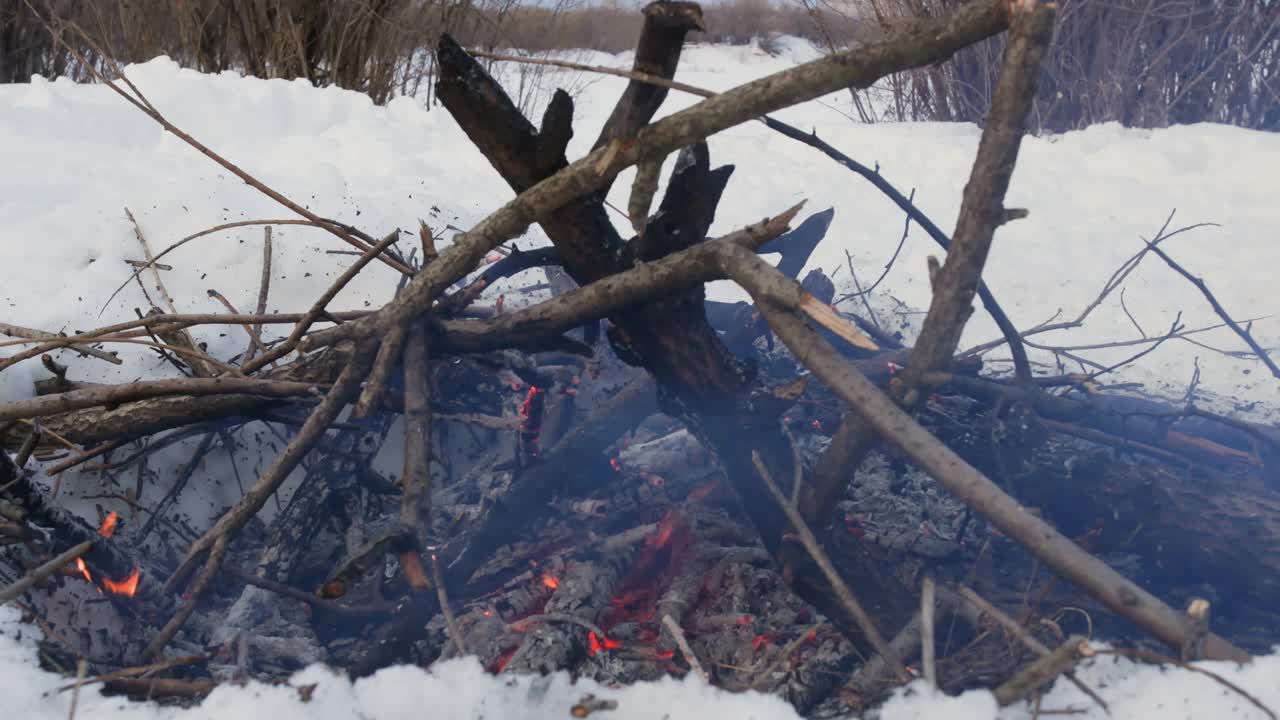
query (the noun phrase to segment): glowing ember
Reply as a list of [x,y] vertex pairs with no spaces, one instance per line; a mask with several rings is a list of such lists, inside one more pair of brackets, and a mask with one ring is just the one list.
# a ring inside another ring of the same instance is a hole
[[717,487],[716,481],[712,480],[700,485],[690,492],[687,499],[694,502],[699,502],[706,499],[716,491]]
[[527,419],[534,410],[534,403],[538,400],[538,396],[544,391],[535,386],[531,386],[528,391],[524,402],[520,410],[521,416]]
[[531,455],[538,455],[538,441],[544,409],[544,390],[531,385],[519,412],[521,417],[520,432],[520,439]]
[[612,468],[617,472],[621,472],[622,470],[621,464],[617,458],[611,458],[609,462]]
[[595,656],[600,650],[612,650],[622,647],[622,642],[606,637],[600,639],[593,631],[589,631],[589,654]]
[[92,577],[83,559],[78,557],[75,562],[77,568],[87,581],[92,582]]
[[758,652],[765,647],[770,644],[769,636],[761,634],[754,637],[752,642],[753,652]]
[[815,418],[811,423],[811,427],[816,430],[821,430],[822,426],[821,421]]
[[119,516],[114,510],[106,516],[98,530],[99,534],[105,538],[111,538],[113,535],[119,523]]
[[121,581],[113,581],[108,578],[103,578],[103,584],[107,590],[113,593],[127,597],[133,597],[137,591],[140,579],[140,569],[135,567],[129,576],[125,579]]
[[505,668],[518,649],[518,645],[505,651],[496,659],[491,663],[487,669],[494,674],[500,674]]
[[325,583],[317,594],[322,598],[327,599],[336,599],[342,597],[346,592],[346,583],[340,579],[336,579],[329,582]]
[[555,577],[548,575],[544,575],[542,579],[543,586],[553,590],[560,588],[560,581]]
[[659,650],[657,653],[657,658],[664,660],[669,660],[674,658],[674,650]]
[[669,510],[659,522],[659,525],[655,533],[646,539],[646,543],[649,547],[658,548],[662,548],[667,545],[676,529],[680,517],[675,515]]
[[754,618],[750,615],[745,614],[738,617],[737,624],[740,626],[746,626],[751,624]]

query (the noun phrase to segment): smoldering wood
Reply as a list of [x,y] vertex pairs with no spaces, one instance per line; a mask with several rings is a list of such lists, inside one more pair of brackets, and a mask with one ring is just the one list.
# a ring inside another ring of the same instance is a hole
[[[757,444],[779,477],[792,478],[790,445],[780,432],[769,429],[769,419],[755,418],[755,423],[741,424],[754,383],[707,323],[700,290],[657,305],[651,311],[619,313],[615,317],[610,339],[620,356],[653,372],[666,397],[671,413],[680,416],[714,449],[734,482],[756,483],[756,488],[737,488],[769,546],[774,548],[788,524],[756,477],[747,448]],[[445,42],[441,46],[441,99],[470,137],[516,191],[533,178],[533,161],[523,139],[532,135],[532,126],[522,118],[497,83],[460,49]],[[541,221],[560,253],[567,271],[580,283],[596,281],[617,271],[618,259],[609,253],[610,242],[598,239],[585,247],[573,232],[561,236],[557,223],[563,221],[563,207]],[[682,248],[704,236],[714,207],[688,214],[689,227],[702,231],[683,240]],[[683,166],[697,172],[706,165],[697,162],[696,148],[692,161]],[[823,611],[839,610],[832,601]],[[597,213],[604,215],[603,206],[596,202]],[[850,618],[845,628],[857,628]],[[611,226],[607,236],[617,237]]]

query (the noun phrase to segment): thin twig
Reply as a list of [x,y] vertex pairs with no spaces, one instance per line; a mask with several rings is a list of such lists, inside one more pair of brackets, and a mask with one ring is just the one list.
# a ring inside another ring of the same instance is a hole
[[445,619],[446,629],[460,656],[466,656],[468,652],[463,636],[458,628],[455,616],[449,602],[437,554],[431,553],[431,570],[440,608]]
[[[1081,312],[1075,319],[1056,323],[1051,319],[1020,334],[1022,339],[1035,335],[1058,330],[1067,330],[1081,327],[1087,319],[1115,289],[1121,287],[1126,279],[1139,265],[1150,249],[1146,246],[1119,266],[1108,279],[1099,293]],[[1204,227],[1217,227],[1216,223],[1199,223],[1169,231],[1167,230],[1175,213],[1171,213],[1150,243],[1157,245],[1180,234]],[[977,345],[962,352],[961,356],[986,352],[1004,343],[1005,339],[997,339]],[[1028,343],[1031,347],[1043,348]]]
[[95,684],[125,678],[150,675],[167,670],[175,668],[202,662],[208,659],[208,655],[190,655],[167,659],[163,661],[141,666],[124,668],[85,679],[82,683],[71,683],[58,687],[57,692],[64,692],[80,686]]
[[1081,659],[1094,654],[1087,640],[1081,636],[1071,636],[1057,648],[1041,657],[997,687],[993,692],[998,704],[1003,707],[1024,699],[1061,675],[1071,672]]
[[19,597],[33,586],[86,553],[93,547],[93,541],[89,540],[81,543],[71,548],[45,563],[14,583],[0,591],[0,604],[7,603]]
[[1179,312],[1168,331],[1157,339],[1151,345],[1132,356],[1124,360],[1091,373],[1086,380],[1092,381],[1103,375],[1114,371],[1138,360],[1155,350],[1167,340],[1175,336],[1185,327],[1181,323],[1181,312]]
[[[0,323],[0,333],[13,337],[34,340],[46,341],[60,339],[58,335],[5,323]],[[123,362],[116,353],[99,350],[88,345],[70,344],[68,347],[76,352],[101,359],[116,365],[121,365]]]
[[125,441],[108,441],[65,460],[46,468],[46,473],[51,476],[60,474],[87,461],[107,453],[123,445]]
[[1280,379],[1280,368],[1270,356],[1254,338],[1250,331],[1240,326],[1229,314],[1209,289],[1203,279],[1192,274],[1181,265],[1175,261],[1163,250],[1152,243],[1147,243],[1148,248],[1166,262],[1170,267],[1189,281],[1199,290],[1218,315],[1253,351],[1276,378]]
[[923,673],[926,681],[935,688],[937,687],[937,675],[935,645],[935,583],[932,577],[926,576],[923,581],[921,596],[921,640]]
[[[896,261],[908,238],[912,220],[912,216],[907,213],[904,225],[904,229],[898,245],[890,258],[883,267],[882,273],[871,285],[852,294],[846,295],[834,302],[837,304],[852,297],[866,295],[872,292],[888,275]],[[913,204],[915,190],[913,187],[907,200]]]
[[778,487],[760,456],[759,451],[753,450],[752,457],[755,468],[777,503],[787,516],[803,545],[815,561],[834,590],[841,603],[856,621],[875,650],[886,659],[889,665],[902,682],[908,682],[912,679],[894,650],[889,646],[869,615],[836,570],[830,559],[796,508],[788,502],[786,497]]
[[159,272],[155,267],[155,261],[152,252],[139,224],[127,206],[124,209],[125,214],[133,226],[136,237],[142,247],[147,261],[147,265],[151,270],[156,288],[159,292],[161,300],[164,304],[164,308],[170,313],[177,314],[172,298],[165,287]]
[[404,328],[396,328],[386,336],[375,359],[372,371],[351,413],[351,419],[356,420],[365,418],[377,410],[382,403],[386,388],[396,364],[400,362],[406,333]]
[[185,595],[183,603],[157,635],[153,638],[144,651],[144,656],[149,657],[162,658],[165,647],[181,628],[194,611],[202,595],[215,576],[228,549],[230,538],[230,534],[224,534],[217,537],[201,572]]
[[313,409],[301,429],[243,497],[189,548],[186,557],[165,585],[165,592],[174,592],[186,579],[200,558],[219,540],[235,534],[256,514],[324,434],[329,426],[359,389],[361,380],[367,371],[377,347],[366,347],[357,349],[322,402]]
[[380,255],[399,239],[399,230],[390,233],[376,245],[366,250],[362,256],[337,278],[298,322],[287,339],[267,352],[242,366],[244,373],[251,373],[293,351],[311,326],[325,313],[328,304],[367,264]]
[[1140,659],[1149,662],[1173,665],[1182,669],[1204,675],[1241,696],[1273,720],[1278,720],[1277,713],[1261,702],[1258,698],[1224,677],[1205,668],[1200,667],[1163,654],[1141,649],[1114,648],[1097,650],[1097,654],[1106,654],[1117,655]]
[[[242,325],[249,338],[250,344],[250,350],[246,351],[246,356],[251,356],[254,348],[264,353],[268,350],[267,349],[258,333],[256,326],[248,324]],[[233,304],[221,293],[215,289],[207,289],[208,296],[214,298],[226,308],[231,314],[236,315],[240,314]]]
[[32,418],[97,406],[112,406],[149,398],[178,395],[190,395],[201,396],[231,394],[246,394],[270,397],[290,397],[315,394],[320,386],[312,383],[270,380],[251,378],[183,378],[149,381],[141,381],[123,385],[107,385],[0,403],[0,420]]
[[[77,50],[72,45],[65,45],[66,49],[82,63],[95,78],[159,124],[164,129],[177,137],[263,194],[346,242],[361,251],[367,251],[370,247],[337,223],[333,223],[324,219],[265,184],[173,124],[159,112],[114,62],[109,62],[113,71],[135,94],[130,95],[114,81],[107,78]],[[408,276],[414,272],[398,260],[382,257],[383,262]],[[58,36],[58,32],[46,22],[46,27],[53,36]],[[88,35],[76,27],[87,40]]]
[[[1029,649],[1041,656],[1047,656],[1053,651],[1028,633],[1019,623],[1002,611],[994,606],[968,587],[960,586],[957,590],[959,595],[980,611],[996,621]],[[1075,686],[1092,699],[1110,715],[1109,705],[1091,688],[1078,678],[1073,671],[1063,673]]]
[[119,293],[123,289],[147,268],[169,253],[188,243],[205,236],[226,230],[241,227],[267,225],[301,225],[317,227],[324,227],[320,224],[308,220],[286,219],[264,219],[256,220],[239,221],[222,224],[196,232],[181,239],[166,248],[156,255],[153,261],[137,269],[119,286],[112,293],[100,309],[99,316]]
[[681,627],[670,614],[663,616],[662,624],[670,633],[677,646],[685,658],[691,669],[704,683],[710,683],[710,677],[700,663]]
[[77,664],[77,673],[75,682],[73,684],[73,691],[70,703],[68,718],[70,720],[75,720],[78,705],[81,686],[83,685],[87,672],[88,662],[83,658],[79,658]]
[[[262,315],[266,313],[272,272],[273,230],[271,226],[267,224],[264,228],[263,256],[259,292],[255,314]],[[253,323],[251,337],[254,341],[246,351],[245,361],[252,360],[254,352],[254,348],[262,346],[261,335],[263,327],[263,323]]]

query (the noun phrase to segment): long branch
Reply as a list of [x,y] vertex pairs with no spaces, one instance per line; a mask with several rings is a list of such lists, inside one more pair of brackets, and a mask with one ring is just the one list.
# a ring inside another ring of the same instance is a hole
[[[1197,632],[1185,615],[1173,609],[1084,550],[1002,491],[998,486],[917,423],[904,410],[846,362],[822,337],[796,318],[776,309],[774,305],[762,296],[756,300],[771,328],[801,362],[860,414],[879,435],[898,448],[940,484],[1037,557],[1059,575],[1076,584],[1100,602],[1172,647],[1180,647]],[[1247,662],[1248,654],[1221,637],[1211,634],[1205,640],[1206,657]],[[745,276],[741,271],[730,273],[736,278]],[[760,274],[769,266],[761,260]]]
[[232,394],[244,394],[268,397],[291,397],[316,393],[319,387],[314,383],[235,378],[183,378],[151,381],[141,381],[122,385],[100,386],[4,403],[0,403],[0,421],[38,417],[97,406],[112,406],[149,398],[178,395],[197,396]]

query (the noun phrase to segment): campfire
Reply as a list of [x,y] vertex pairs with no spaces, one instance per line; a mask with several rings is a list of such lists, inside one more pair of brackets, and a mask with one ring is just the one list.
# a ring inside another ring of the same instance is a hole
[[[588,158],[569,164],[572,100],[558,92],[536,129],[472,55],[447,36],[440,41],[438,99],[520,197],[442,250],[426,221],[413,252],[293,208],[355,248],[359,258],[307,314],[193,317],[156,310],[132,322],[61,338],[51,335],[0,368],[41,355],[51,376],[36,399],[0,404],[7,455],[0,456],[0,527],[7,573],[5,594],[42,625],[49,662],[71,668],[84,657],[116,692],[194,700],[220,682],[283,681],[315,661],[362,676],[392,665],[474,657],[492,674],[566,672],[614,685],[691,675],[728,690],[778,693],[805,715],[861,710],[918,676],[949,692],[989,686],[1010,703],[1029,697],[1091,651],[1086,635],[1133,643],[1153,637],[1179,658],[1242,659],[1279,641],[1280,501],[1274,496],[1280,445],[1276,429],[1198,407],[1193,391],[1181,406],[1112,391],[1100,372],[1032,375],[1025,344],[979,276],[996,226],[1018,215],[1002,206],[1054,12],[1048,4],[986,1],[809,68],[816,81],[762,81],[654,123],[688,33],[703,27],[696,3],[649,4],[630,86]],[[756,118],[872,180],[950,253],[930,270],[935,299],[924,321],[871,319],[820,270],[800,274],[834,216],[793,207],[721,238],[706,238],[734,168],[713,166],[707,134]],[[875,172],[766,113],[892,72],[929,64],[1009,28],[1004,72],[954,238],[950,238]],[[86,384],[43,352],[142,337],[189,377],[107,386]],[[407,283],[384,309],[343,313],[326,308],[343,284],[373,261],[398,269]],[[956,345],[977,297],[1005,332],[1015,371],[1001,374]],[[226,468],[237,492],[204,523],[191,512],[203,466]],[[252,344],[237,357],[211,358],[192,335],[210,322],[243,326]],[[628,240],[616,228],[603,199],[613,177],[636,164]],[[70,476],[102,479],[101,505],[66,507],[58,491]],[[496,250],[535,219],[544,226],[553,248]],[[728,277],[750,292],[751,303],[709,302],[702,284]],[[161,452],[183,456],[158,486],[146,464]],[[658,208],[651,212],[663,156],[677,156]],[[260,453],[257,475],[241,474],[237,453]],[[293,324],[286,337],[265,341],[272,323]],[[538,267],[548,282],[522,284],[521,273]],[[777,269],[758,257],[778,252]]]

